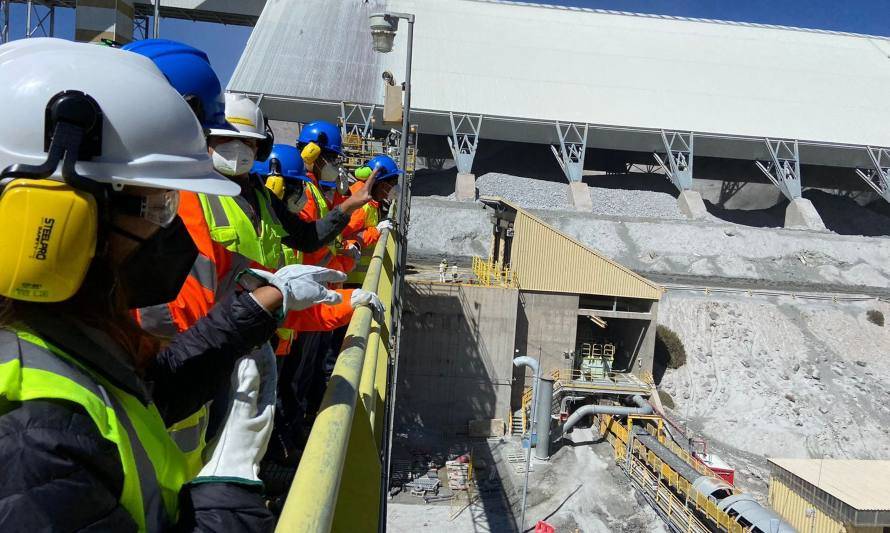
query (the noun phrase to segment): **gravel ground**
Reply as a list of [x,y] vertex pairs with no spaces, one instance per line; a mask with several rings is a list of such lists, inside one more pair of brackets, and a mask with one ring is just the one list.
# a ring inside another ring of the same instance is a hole
[[788,457],[878,459],[890,459],[890,327],[879,327],[867,321],[866,311],[877,308],[890,317],[890,304],[876,301],[839,303],[776,297],[710,295],[669,291],[660,303],[658,320],[678,333],[687,351],[687,365],[666,373],[660,387],[671,395],[675,401],[674,417],[708,439],[710,447],[737,469],[739,486],[765,500],[769,477],[766,457]]
[[[547,462],[533,461],[533,469],[529,475],[529,489],[525,528],[531,528],[539,520],[545,520],[561,532],[581,531],[585,533],[667,533],[665,526],[652,509],[638,498],[628,479],[614,464],[611,445],[598,439],[591,430],[578,428],[567,437],[571,442],[561,446]],[[513,522],[520,517],[524,476],[506,461],[506,453],[520,453],[518,439],[506,437],[494,450],[500,474],[515,516],[510,517],[506,510],[491,506],[483,500],[454,516],[455,507],[449,504],[427,505],[420,503],[402,503],[420,500],[407,498],[388,506],[387,530],[399,533],[419,531],[462,533],[519,533]]]
[[589,187],[589,192],[593,206],[592,212],[597,215],[617,217],[687,219],[681,212],[678,207],[676,198],[672,195],[660,192],[616,189]]
[[[568,196],[566,183],[549,181],[498,173],[487,173],[477,178],[476,185],[478,196],[498,196],[524,207],[532,209],[570,209],[571,205]],[[449,200],[454,200],[455,196],[453,193],[445,198]]]
[[[794,287],[805,290],[825,290],[890,294],[890,238],[849,236],[794,230],[749,227],[712,221],[662,220],[625,218],[615,219],[562,210],[539,210],[534,212],[546,222],[637,272],[669,278],[673,276],[703,279],[705,284],[734,283],[752,284],[758,287]],[[491,240],[491,229],[488,213],[477,203],[452,202],[427,198],[414,198],[408,248],[413,259],[439,262],[442,256],[464,259],[474,255],[487,256]]]
[[[497,173],[488,173],[477,178],[476,185],[479,196],[498,196],[527,209],[555,209],[568,210],[572,209],[566,182],[557,182]],[[679,211],[675,197],[667,193],[651,191],[589,187],[589,192],[593,206],[592,213],[596,215],[618,217],[686,219],[684,215]],[[446,197],[434,197],[450,200],[454,200],[454,193]]]

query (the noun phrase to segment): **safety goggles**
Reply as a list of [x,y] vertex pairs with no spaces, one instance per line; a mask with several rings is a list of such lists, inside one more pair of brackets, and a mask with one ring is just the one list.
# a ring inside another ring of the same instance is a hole
[[162,227],[168,227],[174,220],[177,214],[180,200],[179,190],[152,192],[146,195],[130,194],[123,194],[115,195],[112,202],[112,208],[117,212],[145,219],[145,220]]

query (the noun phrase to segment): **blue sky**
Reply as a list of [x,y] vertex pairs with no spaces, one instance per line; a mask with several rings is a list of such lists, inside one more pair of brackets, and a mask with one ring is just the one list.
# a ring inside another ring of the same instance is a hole
[[[536,0],[545,3],[649,13],[785,25],[890,36],[890,12],[887,0],[631,0]],[[224,84],[229,79],[236,65],[250,32],[249,28],[174,20],[162,19],[161,32],[163,37],[184,41],[208,52],[212,63]],[[56,20],[57,36],[72,39],[74,30],[73,10],[58,9]],[[19,38],[24,34],[25,18],[25,6],[13,3],[11,11],[13,38]],[[418,32],[422,22],[418,20]]]

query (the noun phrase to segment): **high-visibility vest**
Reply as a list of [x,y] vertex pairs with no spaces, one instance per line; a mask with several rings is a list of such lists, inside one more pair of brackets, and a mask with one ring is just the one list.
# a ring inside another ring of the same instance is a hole
[[[198,196],[212,240],[221,244],[227,249],[271,270],[276,270],[291,260],[296,261],[298,253],[283,246],[281,240],[288,235],[271,207],[270,191],[264,187],[254,188],[259,209],[259,220],[253,220],[254,207],[242,196],[226,197],[204,194]],[[209,420],[209,410],[206,404],[197,412],[169,427],[170,435],[185,455],[190,476],[196,475],[204,463],[203,452],[206,447],[206,431]]]
[[[318,220],[323,219],[330,211],[326,198],[318,186],[311,180],[305,180],[306,186],[316,205],[318,213]],[[327,245],[329,253],[324,256],[318,265],[324,267],[328,265],[337,254],[340,247],[341,238],[339,235],[337,240]]]
[[[353,270],[348,274],[346,283],[353,284],[362,284],[369,267],[374,251],[374,246],[367,246],[362,249],[362,254],[360,260]],[[365,228],[375,227],[379,222],[379,208],[368,203],[361,207],[365,213]]]
[[11,402],[22,402],[40,399],[64,400],[81,406],[94,422],[100,434],[117,446],[124,476],[119,502],[132,517],[140,531],[163,531],[176,521],[179,493],[183,484],[188,481],[185,457],[168,435],[163,420],[154,404],[143,405],[139,399],[113,385],[103,377],[76,362],[72,357],[23,328],[14,330],[3,328],[0,332],[0,401],[0,413],[10,411]]
[[222,245],[228,250],[241,255],[271,270],[275,270],[285,265],[285,256],[281,240],[288,235],[272,209],[268,188],[254,188],[259,208],[259,220],[255,222],[248,213],[253,213],[253,208],[247,200],[240,196],[232,197],[198,194],[210,232],[211,238]]

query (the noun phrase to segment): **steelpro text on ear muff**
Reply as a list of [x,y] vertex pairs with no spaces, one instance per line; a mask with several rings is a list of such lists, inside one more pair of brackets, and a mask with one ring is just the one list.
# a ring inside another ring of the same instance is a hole
[[[47,303],[64,301],[74,295],[82,284],[96,250],[99,227],[98,220],[108,196],[108,188],[76,173],[75,162],[101,155],[103,114],[97,102],[91,96],[79,91],[64,91],[54,96],[47,104],[45,116],[44,149],[48,154],[45,162],[39,165],[15,164],[0,172],[4,185],[0,197],[0,251],[0,296],[18,300]],[[57,169],[61,161],[63,182],[48,179]]]

